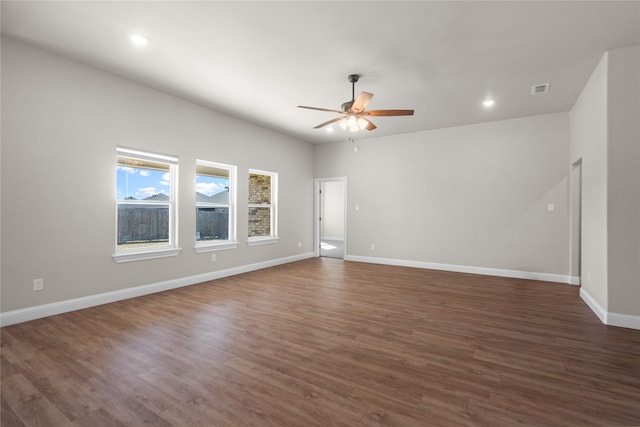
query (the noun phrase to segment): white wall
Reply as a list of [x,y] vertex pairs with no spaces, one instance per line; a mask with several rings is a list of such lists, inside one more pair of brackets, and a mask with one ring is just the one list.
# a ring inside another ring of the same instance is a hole
[[[316,176],[348,176],[348,256],[420,262],[564,275],[569,275],[568,194],[569,118],[567,113],[546,115],[358,141],[360,148],[356,153],[350,143],[315,145]],[[549,202],[555,205],[555,211],[547,211]],[[421,119],[418,111],[414,120]]]
[[[172,280],[240,266],[313,253],[313,149],[309,144],[254,126],[107,73],[3,37],[2,42],[2,214],[2,312]],[[178,257],[118,264],[112,258],[115,246],[115,149],[119,145],[179,156],[179,244],[183,251]],[[196,254],[193,249],[195,224],[194,197],[195,162],[196,158],[238,165],[238,249],[217,252],[217,262],[212,264],[210,254]],[[277,245],[247,247],[247,207],[242,201],[247,199],[247,172],[250,167],[279,173],[279,228],[281,240]],[[35,293],[32,289],[35,278],[45,278],[45,290]]]
[[607,72],[608,54],[605,53],[573,107],[570,114],[571,130],[570,165],[582,159],[582,194],[581,271],[581,286],[603,309],[607,309],[607,184]]

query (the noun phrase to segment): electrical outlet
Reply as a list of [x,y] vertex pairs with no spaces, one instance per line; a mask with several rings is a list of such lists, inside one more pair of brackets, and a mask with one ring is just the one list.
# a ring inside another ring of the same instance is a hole
[[302,247],[302,243],[300,240],[298,243],[298,247],[301,248]]
[[35,279],[33,282],[33,290],[36,291],[42,291],[44,288],[44,279],[40,278],[41,279]]
[[211,254],[211,262],[216,262],[217,260],[217,255],[215,254]]
[[372,251],[375,250],[375,245],[373,242],[371,245],[371,249]]

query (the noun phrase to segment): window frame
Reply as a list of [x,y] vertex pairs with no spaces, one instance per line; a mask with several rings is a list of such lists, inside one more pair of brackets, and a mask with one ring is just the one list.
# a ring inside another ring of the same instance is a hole
[[236,197],[237,167],[238,166],[204,160],[196,159],[196,172],[194,178],[194,197],[195,195],[195,179],[198,177],[197,166],[202,166],[228,170],[229,174],[228,180],[229,190],[229,197],[228,204],[217,203],[199,202],[195,199],[195,206],[196,214],[195,225],[197,229],[197,211],[198,207],[227,207],[229,211],[228,240],[216,240],[202,241],[195,240],[196,229],[194,232],[194,239],[195,243],[194,250],[198,253],[202,253],[223,250],[234,249],[240,244],[237,240]]
[[278,243],[279,239],[278,232],[278,222],[277,218],[278,212],[277,206],[278,202],[278,174],[279,173],[255,169],[249,169],[247,174],[248,182],[248,191],[250,191],[250,175],[255,174],[269,176],[271,184],[271,195],[270,199],[271,203],[267,204],[256,204],[248,203],[247,218],[247,231],[248,233],[249,213],[249,209],[254,208],[270,208],[270,236],[258,236],[248,237],[247,242],[249,246],[254,246]]
[[[118,165],[118,158],[123,157],[143,161],[149,161],[168,165],[169,179],[169,201],[147,200],[118,200],[116,196],[115,213],[115,252],[111,257],[118,263],[159,258],[177,256],[181,251],[178,245],[178,212],[177,208],[178,174],[178,157],[122,147],[117,147],[115,159],[116,172]],[[169,211],[168,241],[166,245],[151,246],[138,248],[130,248],[124,249],[118,247],[118,213],[121,205],[133,206],[137,205],[160,206],[167,206]],[[117,176],[115,180],[117,192]]]

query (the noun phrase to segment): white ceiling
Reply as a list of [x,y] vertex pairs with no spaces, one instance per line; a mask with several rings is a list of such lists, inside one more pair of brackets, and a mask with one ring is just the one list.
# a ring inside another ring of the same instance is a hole
[[[342,1],[256,2],[171,1],[35,2],[2,0],[2,32],[12,36],[212,108],[310,142],[341,141],[352,135],[359,139],[570,110],[604,51],[640,43],[640,1],[500,2],[417,2]],[[416,109],[413,117],[374,117],[378,129],[353,135],[338,128],[332,134],[312,127],[335,116],[331,113],[297,109],[297,104],[335,109],[352,97],[347,75],[356,73],[363,75],[355,90],[375,93],[368,109]],[[144,49],[133,47],[128,38],[133,32],[145,35],[150,42]],[[551,83],[549,94],[531,96],[531,85]],[[495,97],[496,105],[488,111],[480,103],[486,97]]]

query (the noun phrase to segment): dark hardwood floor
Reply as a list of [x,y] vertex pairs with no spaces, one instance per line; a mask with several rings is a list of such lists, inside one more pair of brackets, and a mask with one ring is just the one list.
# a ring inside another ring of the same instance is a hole
[[604,326],[578,297],[578,286],[349,262],[333,259],[317,258],[3,328],[1,334],[1,426],[248,426],[457,426],[539,426],[640,425],[640,331]]

